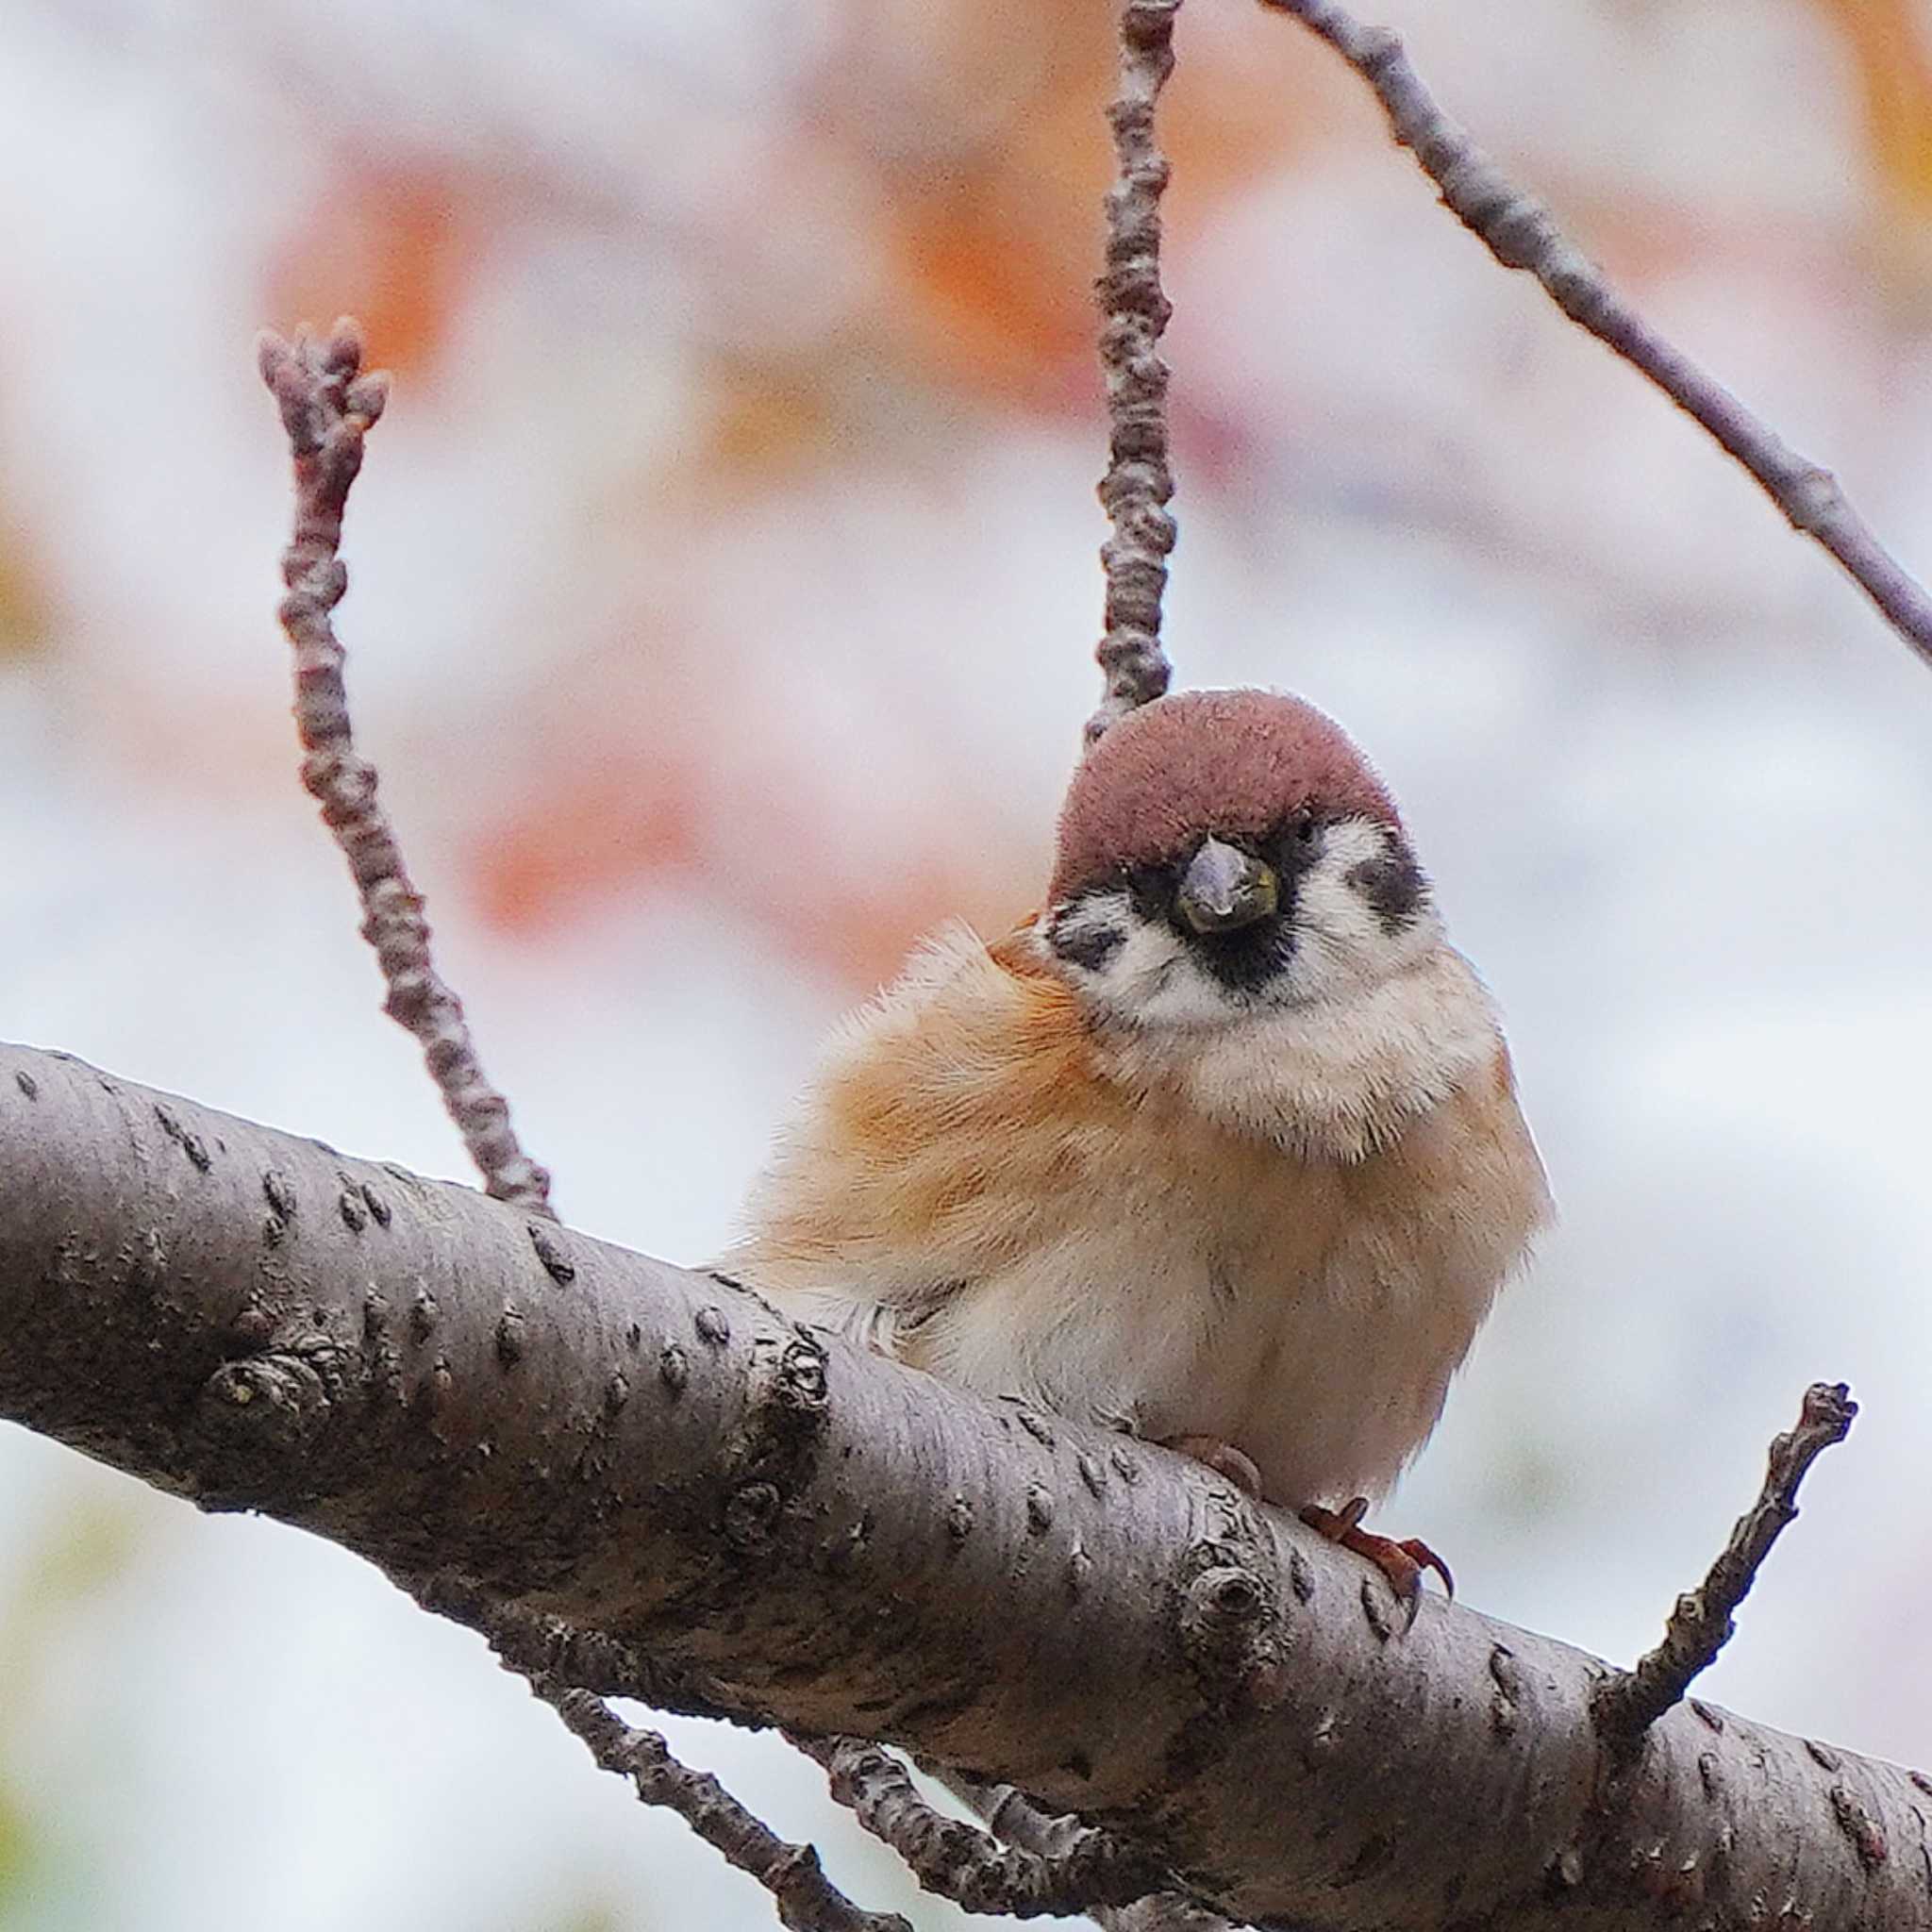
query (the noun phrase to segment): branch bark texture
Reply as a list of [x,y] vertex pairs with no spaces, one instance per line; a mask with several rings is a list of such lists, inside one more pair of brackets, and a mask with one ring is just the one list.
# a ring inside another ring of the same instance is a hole
[[258,340],[258,364],[281,415],[291,454],[296,499],[292,535],[281,562],[287,591],[277,612],[292,650],[295,721],[304,754],[300,774],[350,868],[365,914],[361,934],[375,953],[387,988],[385,1011],[419,1041],[426,1067],[490,1192],[550,1220],[548,1173],[525,1153],[511,1126],[508,1103],[486,1076],[458,998],[433,966],[424,900],[411,882],[392,824],[378,799],[378,774],[354,742],[344,678],[345,652],[335,635],[332,611],[347,591],[348,575],[339,550],[348,495],[362,463],[365,435],[384,412],[390,385],[385,373],[361,371],[363,349],[358,325],[344,317],[321,340],[302,331],[291,343],[268,331]]
[[[790,1740],[826,1770],[833,1798],[850,1808],[863,1827],[892,1847],[924,1888],[954,1900],[971,1911],[1022,1918],[1079,1913],[1095,1907],[1135,1903],[1161,1890],[1169,1878],[1158,1863],[1118,1839],[1071,1819],[1053,1821],[1063,1827],[1050,1848],[1021,1845],[1010,1831],[1002,1831],[1006,1843],[963,1822],[946,1816],[924,1799],[900,1759],[876,1746],[855,1739],[810,1740],[794,1737]],[[960,1794],[974,1804],[980,1787],[960,1784]]]
[[[1011,1785],[986,1782],[955,1773],[950,1787],[1008,1843],[1058,1866],[1079,1854],[1083,1840],[1091,1837],[1093,1829],[1070,1815],[1046,1813]],[[1172,1890],[1164,1890],[1118,1907],[1091,1901],[1088,1911],[1103,1932],[1239,1932],[1233,1922]]]
[[711,1775],[678,1763],[659,1733],[628,1726],[594,1693],[541,1677],[533,1681],[536,1693],[554,1706],[600,1767],[630,1780],[644,1802],[673,1807],[731,1864],[752,1875],[773,1894],[780,1923],[793,1932],[914,1932],[901,1914],[862,1911],[827,1881],[814,1846],[782,1841]]
[[116,1080],[62,1056],[0,1046],[0,1412],[210,1508],[260,1508],[357,1549],[421,1596],[562,1619],[608,1673],[632,1650],[650,1661],[638,1691],[809,1733],[873,1736],[1143,1842],[1193,1894],[1238,1921],[1341,1932],[1459,1927],[1607,1932],[1681,1920],[1714,1931],[1783,1923],[1831,1932],[1921,1932],[1932,1919],[1932,1780],[1693,1704],[1668,1709],[1629,1754],[1608,1747],[1591,1709],[1606,1667],[1569,1647],[1432,1599],[1405,1639],[1364,1607],[1380,1581],[1300,1525],[1167,1453],[968,1395],[888,1361],[825,1343],[729,1286],[576,1235],[508,1206]]
[[1116,155],[1117,175],[1105,199],[1105,267],[1094,291],[1101,314],[1099,352],[1105,383],[1109,437],[1108,464],[1097,491],[1114,529],[1100,552],[1105,580],[1105,631],[1095,654],[1104,676],[1103,701],[1085,725],[1089,745],[1126,712],[1165,693],[1172,672],[1161,642],[1162,600],[1176,531],[1167,506],[1174,492],[1166,404],[1169,371],[1157,347],[1173,311],[1160,283],[1160,203],[1171,171],[1155,135],[1156,101],[1173,68],[1172,34],[1180,0],[1120,0],[1118,87],[1107,111]]

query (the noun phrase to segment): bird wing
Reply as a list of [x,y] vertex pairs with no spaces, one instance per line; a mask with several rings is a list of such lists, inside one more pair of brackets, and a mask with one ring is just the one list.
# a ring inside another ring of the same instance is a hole
[[991,947],[964,926],[953,926],[926,943],[897,980],[843,1025],[747,1203],[744,1232],[719,1265],[824,1324],[891,1348],[897,1331],[1036,1242],[1086,1135],[1108,1134],[1118,1101],[1102,1092],[1072,991],[1032,955],[1024,927]]

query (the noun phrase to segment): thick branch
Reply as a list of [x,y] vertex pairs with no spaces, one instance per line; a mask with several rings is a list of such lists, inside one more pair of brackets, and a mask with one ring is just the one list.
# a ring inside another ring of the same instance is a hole
[[1567,316],[1640,371],[1697,423],[1755,478],[1794,528],[1812,538],[1835,558],[1923,660],[1932,665],[1932,596],[1886,549],[1855,508],[1831,472],[1792,449],[1720,382],[1657,331],[1611,285],[1605,274],[1563,235],[1546,207],[1508,179],[1460,126],[1444,114],[1411,66],[1395,33],[1360,22],[1334,0],[1261,0],[1262,5],[1291,15],[1332,46],[1374,90],[1397,142],[1408,148],[1440,190],[1442,201],[1505,267],[1528,271]]
[[1623,1932],[1690,1907],[1699,1926],[1745,1927],[1765,1900],[1817,1932],[1923,1932],[1928,1913],[1925,1792],[1905,1773],[1689,1704],[1664,1713],[1627,1765],[1613,1762],[1591,1710],[1602,1666],[1573,1649],[1432,1599],[1406,1639],[1364,1613],[1358,1560],[1167,1453],[974,1398],[897,1365],[805,1335],[747,1294],[537,1221],[510,1207],[117,1081],[62,1057],[0,1047],[0,1411],[210,1507],[258,1507],[358,1549],[408,1585],[569,1621],[606,1670],[632,1647],[705,1707],[816,1733],[870,1734],[1145,1842],[1195,1893],[1237,1920],[1413,1932],[1453,1922],[1505,1931]]

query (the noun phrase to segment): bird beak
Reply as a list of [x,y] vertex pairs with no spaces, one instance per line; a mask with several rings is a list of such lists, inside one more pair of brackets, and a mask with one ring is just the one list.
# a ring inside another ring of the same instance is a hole
[[1241,929],[1274,913],[1278,907],[1278,881],[1274,871],[1264,862],[1210,836],[1191,858],[1176,892],[1176,908],[1183,920],[1196,934],[1224,933]]

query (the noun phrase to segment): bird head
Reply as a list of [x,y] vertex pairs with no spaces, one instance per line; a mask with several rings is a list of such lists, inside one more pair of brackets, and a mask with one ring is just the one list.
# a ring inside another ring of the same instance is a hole
[[1411,967],[1441,941],[1441,930],[1391,797],[1357,747],[1331,719],[1295,696],[1241,689],[1174,693],[1130,713],[1096,742],[1074,776],[1060,817],[1056,862],[1040,933],[1050,956],[1102,1019],[1145,1028],[1201,1029],[1273,1008],[1343,999]]

